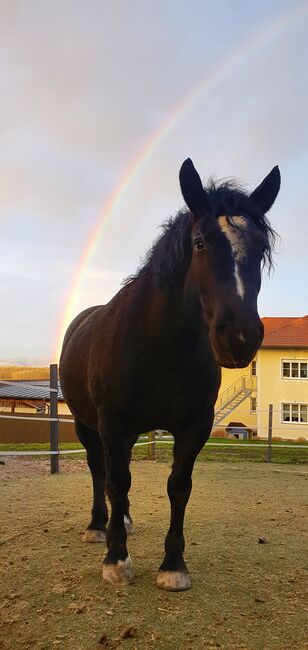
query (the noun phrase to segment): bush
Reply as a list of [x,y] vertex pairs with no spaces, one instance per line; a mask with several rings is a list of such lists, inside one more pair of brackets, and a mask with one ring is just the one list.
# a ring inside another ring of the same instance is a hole
[[229,438],[229,436],[225,429],[221,428],[216,428],[218,429],[213,430],[210,437],[215,438]]

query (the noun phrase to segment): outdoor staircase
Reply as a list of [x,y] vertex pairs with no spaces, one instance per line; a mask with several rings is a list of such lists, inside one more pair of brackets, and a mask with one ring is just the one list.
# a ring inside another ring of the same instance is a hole
[[215,413],[213,426],[217,426],[248,397],[249,397],[256,388],[256,377],[254,376],[247,378],[247,376],[242,376],[221,394],[215,405]]

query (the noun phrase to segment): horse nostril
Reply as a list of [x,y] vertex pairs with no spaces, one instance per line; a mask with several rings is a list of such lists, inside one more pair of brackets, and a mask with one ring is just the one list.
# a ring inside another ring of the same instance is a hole
[[216,335],[219,339],[220,338],[224,336],[225,336],[226,332],[227,324],[222,322],[217,324],[215,329],[216,331]]

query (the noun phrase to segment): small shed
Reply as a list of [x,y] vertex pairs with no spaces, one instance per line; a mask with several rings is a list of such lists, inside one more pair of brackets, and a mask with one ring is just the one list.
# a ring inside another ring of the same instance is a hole
[[228,426],[226,427],[226,431],[228,435],[233,437],[236,439],[251,439],[253,434],[253,433],[252,429],[248,428],[244,423],[240,422],[229,422]]
[[[18,380],[8,381],[0,380],[0,407],[5,410],[9,409],[11,413],[17,412],[28,412],[30,411],[43,414],[49,412],[50,394],[50,389],[49,380]],[[61,389],[60,384],[58,384],[58,402],[64,402],[64,398]]]
[[[50,422],[49,418],[50,408],[50,385],[49,380],[16,380],[8,381],[0,380],[0,408],[1,412],[0,427],[0,443],[8,444],[48,443],[50,439]],[[59,442],[77,442],[74,424],[68,407],[64,400],[60,385],[58,383],[58,390],[59,438]]]

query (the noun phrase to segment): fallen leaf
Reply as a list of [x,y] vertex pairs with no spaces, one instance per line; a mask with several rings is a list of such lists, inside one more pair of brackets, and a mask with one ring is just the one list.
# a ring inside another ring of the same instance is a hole
[[115,641],[119,641],[130,638],[135,638],[137,634],[137,630],[136,627],[132,626],[129,626],[122,631],[118,637],[116,637]]
[[68,606],[69,609],[73,611],[74,615],[75,614],[83,613],[85,610],[87,606],[86,603],[82,603],[79,605],[76,603],[70,603]]

